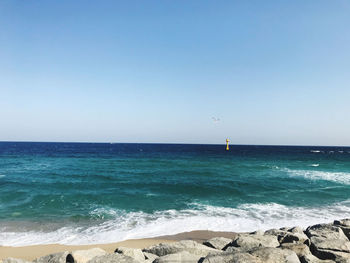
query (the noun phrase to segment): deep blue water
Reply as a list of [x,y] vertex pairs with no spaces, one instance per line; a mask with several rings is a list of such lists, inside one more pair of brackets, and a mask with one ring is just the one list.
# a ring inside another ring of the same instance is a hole
[[241,146],[231,146],[229,151],[225,151],[225,145],[136,144],[0,142],[0,245],[16,245],[46,243],[102,243],[131,238],[155,236],[199,229],[230,231],[246,231],[291,225],[306,226],[313,222],[329,221],[336,218],[350,217],[350,148],[342,147]]

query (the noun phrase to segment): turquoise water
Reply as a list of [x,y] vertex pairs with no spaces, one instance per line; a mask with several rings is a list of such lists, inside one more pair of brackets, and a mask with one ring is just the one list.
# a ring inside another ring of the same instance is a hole
[[200,229],[227,231],[247,231],[297,225],[305,226],[313,223],[326,222],[336,218],[350,217],[350,148],[338,147],[231,146],[230,151],[225,151],[225,145],[110,144],[60,143],[24,143],[0,142],[0,245],[21,245],[51,243],[73,244],[106,243],[132,238],[156,236]]

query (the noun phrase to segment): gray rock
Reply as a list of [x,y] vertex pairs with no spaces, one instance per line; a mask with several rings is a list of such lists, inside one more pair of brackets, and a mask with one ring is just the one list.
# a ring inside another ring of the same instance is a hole
[[124,247],[120,247],[115,250],[115,253],[124,254],[122,255],[128,256],[135,259],[136,260],[142,262],[145,260],[145,257],[141,249],[137,249]]
[[281,249],[288,249],[294,251],[297,255],[301,263],[330,263],[334,261],[328,260],[321,260],[316,257],[313,255],[312,254],[308,246],[304,244],[290,243],[285,243],[281,245]]
[[102,256],[106,254],[107,254],[107,252],[99,248],[91,248],[93,249],[83,250],[78,250],[74,251],[69,254],[70,255],[73,257],[74,261],[74,263],[85,263],[97,256]]
[[317,257],[321,259],[340,260],[345,260],[350,259],[350,243],[348,239],[341,228],[334,226],[330,224],[319,224],[307,228],[306,233],[309,238],[311,242],[310,248],[312,253]]
[[225,252],[217,255],[210,255],[206,256],[202,262],[203,263],[264,263],[260,259],[248,253],[241,252],[235,253],[234,253]]
[[339,239],[347,241],[349,240],[347,238],[341,229],[340,227],[334,226],[330,224],[318,224],[308,227],[306,230],[306,234],[309,238],[316,237],[329,238],[327,239],[334,240]]
[[157,263],[179,263],[183,262],[190,263],[197,263],[202,257],[198,255],[194,255],[186,251],[181,251],[183,252],[180,252],[163,256],[159,257],[152,262]]
[[272,229],[265,231],[264,235],[268,235],[281,236],[286,235],[284,234],[288,233],[288,231],[279,229]]
[[130,257],[120,254],[104,254],[106,255],[98,256],[97,256],[88,261],[87,263],[138,263],[140,262]]
[[68,262],[70,263],[74,263],[74,259],[73,258],[68,251],[64,252],[63,252],[51,254],[43,257],[38,258],[33,261],[33,263],[64,263]]
[[341,220],[336,220],[334,221],[334,225],[341,228],[346,236],[347,236],[348,239],[350,239],[350,219],[345,219]]
[[297,226],[295,227],[291,227],[293,228],[288,229],[288,232],[297,233],[304,234],[304,232],[302,228]]
[[304,233],[301,228],[297,227],[289,229],[288,230],[288,231],[277,229],[273,229],[265,231],[265,235],[272,235],[276,236],[280,244],[281,243],[304,243],[308,241],[308,238]]
[[279,241],[281,244],[284,243],[308,243],[307,241],[309,240],[307,236],[303,233],[297,233],[299,232],[294,233],[290,232],[288,232],[283,236],[279,236]]
[[284,231],[288,231],[290,229],[287,227],[281,227],[280,230]]
[[247,250],[241,247],[240,247],[229,246],[224,249],[225,252],[236,253],[242,253],[247,251]]
[[320,249],[319,249],[314,252],[314,253],[318,258],[323,259],[330,260],[334,262],[343,263],[350,263],[350,257],[349,253],[346,253],[332,250]]
[[30,263],[30,262],[25,260],[14,258],[8,257],[10,258],[3,259],[2,263]]
[[259,235],[261,234],[255,235],[239,234],[228,246],[240,247],[244,249],[244,250],[248,250],[252,249],[256,247],[276,247],[280,245],[278,241],[276,236],[272,235]]
[[256,230],[258,231],[251,232],[248,234],[253,235],[264,235],[264,231],[260,230]]
[[163,243],[143,249],[143,252],[146,252],[154,254],[158,256],[162,256],[170,254],[178,253],[184,251],[186,251],[192,254],[197,255],[204,257],[208,255],[210,253],[215,253],[222,252],[222,251],[208,247],[204,245],[191,240],[185,240],[181,241],[172,243]]
[[143,252],[144,256],[146,260],[151,260],[152,263],[157,257],[158,259],[158,256],[154,254],[145,252]]
[[261,248],[257,248],[251,251],[250,253],[254,256],[259,258],[262,262],[267,263],[300,263],[300,261],[298,257],[294,251],[288,249],[284,249],[267,247],[263,247]]
[[227,238],[221,237],[214,237],[216,238],[212,238],[204,242],[203,244],[209,247],[221,250],[225,248],[228,244],[232,242],[232,240]]

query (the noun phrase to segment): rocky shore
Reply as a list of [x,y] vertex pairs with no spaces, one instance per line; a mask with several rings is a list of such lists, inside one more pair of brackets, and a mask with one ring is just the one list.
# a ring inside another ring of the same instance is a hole
[[[233,239],[222,237],[218,237],[212,238],[201,243],[191,240],[184,240],[172,243],[162,243],[142,249],[129,248],[125,247],[117,247],[114,253],[109,253],[99,248],[94,248],[86,250],[67,251],[49,255],[36,259],[31,263],[152,263],[174,263],[178,262],[195,263],[199,262],[204,263],[277,263],[281,262],[292,263],[326,263],[330,262],[345,263],[350,263],[350,219],[335,220],[334,223],[313,225],[305,229],[298,227],[274,229],[249,233],[240,233]],[[12,258],[8,258],[0,261],[0,263],[30,263],[28,261]]]

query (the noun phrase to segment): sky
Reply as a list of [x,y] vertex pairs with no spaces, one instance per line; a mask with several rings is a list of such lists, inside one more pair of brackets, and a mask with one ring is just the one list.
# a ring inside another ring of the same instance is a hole
[[350,0],[247,1],[167,0],[128,1],[12,0],[0,0],[0,141],[122,142],[179,143],[224,143],[227,137],[234,144],[309,145],[350,145]]

